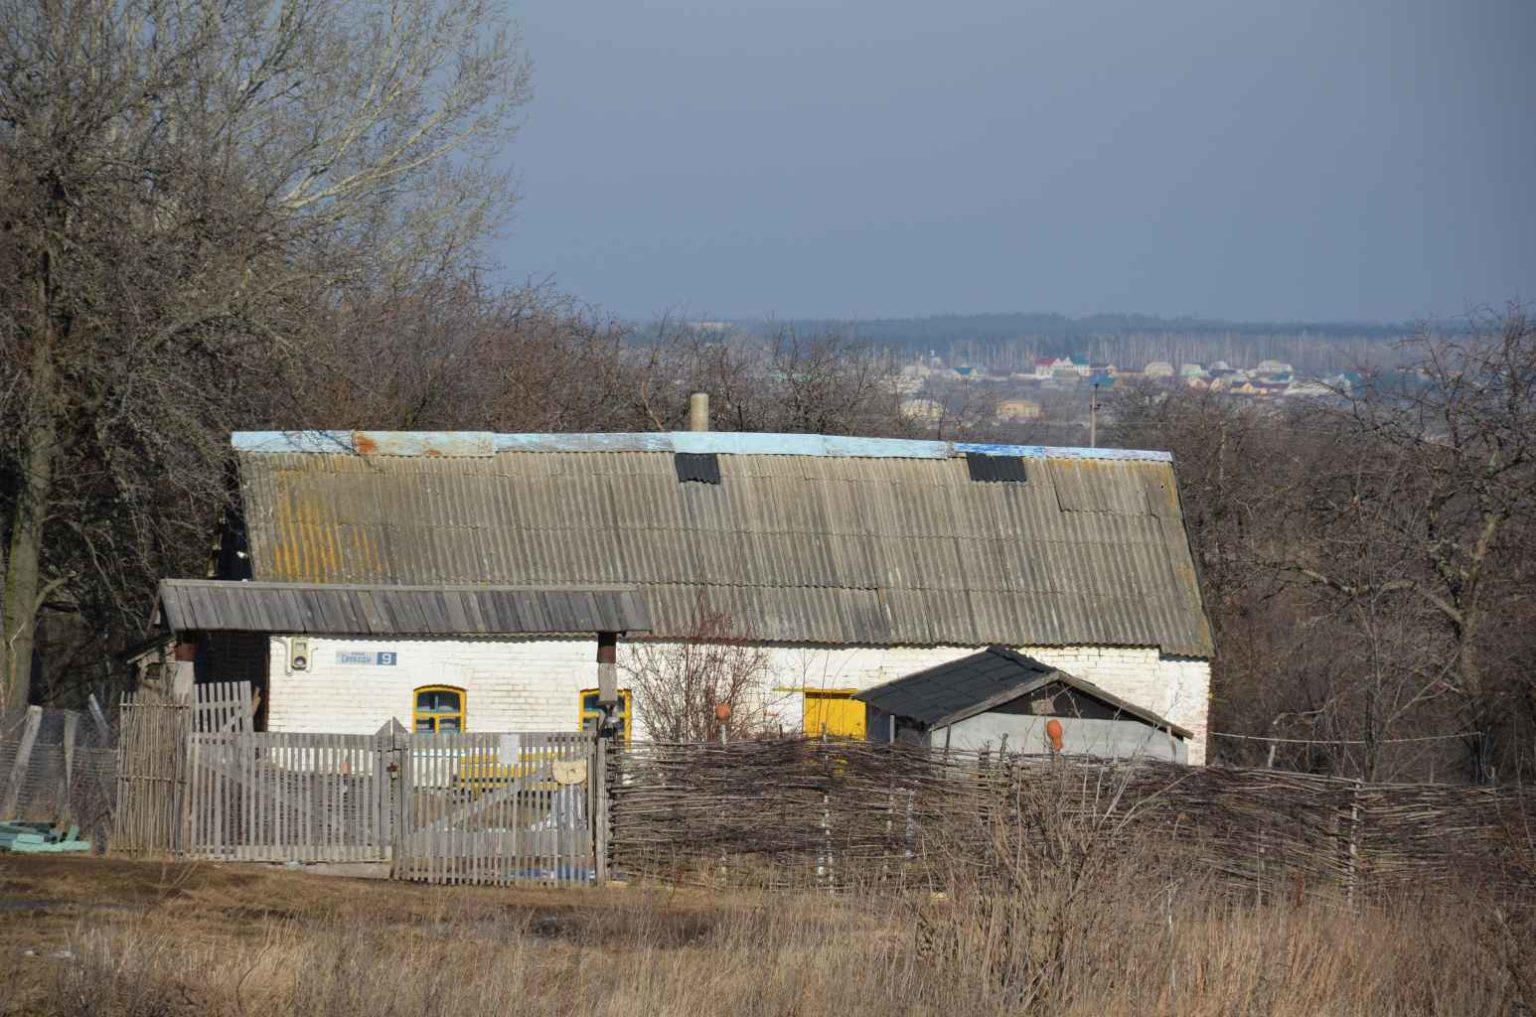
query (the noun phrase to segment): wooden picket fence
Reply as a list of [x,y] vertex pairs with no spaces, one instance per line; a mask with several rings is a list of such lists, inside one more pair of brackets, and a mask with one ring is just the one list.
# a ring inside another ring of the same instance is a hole
[[256,704],[250,681],[239,682],[208,683],[195,686],[193,708],[193,728],[195,732],[253,731],[252,720]]
[[[1408,890],[1461,888],[1470,878],[1501,893],[1525,892],[1536,878],[1536,793],[1528,789],[1387,785],[1276,771],[927,751],[903,746],[801,739],[732,743],[614,745],[584,732],[411,734],[393,722],[374,735],[255,733],[229,709],[142,699],[122,703],[116,848],[219,860],[370,863],[398,878],[436,883],[589,884],[610,874],[665,882],[838,888],[938,886],[958,864],[985,878],[999,849],[1041,824],[1103,835],[1195,880],[1208,890],[1246,899],[1340,890],[1351,903]],[[234,689],[206,702],[249,701],[248,690]]]
[[185,758],[177,771],[180,795],[169,795],[164,809],[181,808],[183,821],[174,848],[185,857],[266,862],[388,863],[394,877],[436,883],[586,883],[603,877],[605,852],[597,849],[607,820],[601,768],[604,748],[592,735],[580,732],[409,734],[393,722],[374,735],[199,731],[187,734]]
[[340,734],[276,734],[239,731],[192,733],[189,742],[183,851],[187,856],[225,860],[285,862],[380,862],[389,860],[392,789],[387,764],[389,749],[378,737]]

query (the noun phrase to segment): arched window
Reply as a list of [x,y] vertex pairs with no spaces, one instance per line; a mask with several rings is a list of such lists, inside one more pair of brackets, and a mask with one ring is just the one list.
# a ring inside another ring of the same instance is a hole
[[455,732],[466,730],[466,694],[463,689],[449,686],[434,685],[415,688],[413,695],[413,730],[418,733]]

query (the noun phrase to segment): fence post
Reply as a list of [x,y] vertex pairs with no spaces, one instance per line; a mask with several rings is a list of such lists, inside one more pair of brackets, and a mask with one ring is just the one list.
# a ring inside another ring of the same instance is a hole
[[1352,913],[1356,910],[1357,886],[1359,879],[1359,859],[1361,819],[1360,798],[1363,780],[1358,778],[1352,781],[1346,868],[1346,903]]
[[127,704],[127,697],[123,695],[120,699],[118,714],[119,725],[114,772],[116,787],[114,806],[112,812],[112,838],[114,842],[132,841],[132,835],[128,833],[129,825],[127,808],[130,798],[126,766],[130,744],[134,737],[134,729],[131,721],[132,713]]
[[412,785],[414,780],[413,765],[412,735],[401,731],[397,726],[391,730],[390,765],[395,767],[391,788],[394,815],[392,821],[391,876],[397,879],[409,878],[407,866],[411,864],[411,807]]
[[88,696],[87,706],[102,746],[110,745],[113,740],[111,730],[99,702],[93,693]]
[[73,812],[74,762],[76,741],[80,716],[75,710],[65,711],[63,722],[63,768],[59,798],[61,819],[74,820]]
[[389,766],[392,756],[393,737],[387,733],[387,725],[385,730],[376,733],[373,745],[373,809],[377,819],[380,854],[387,853],[392,859],[394,809],[391,788],[391,772]]
[[36,740],[42,717],[42,708],[38,706],[28,706],[23,731],[3,794],[0,798],[0,819],[11,818],[15,813],[18,805],[21,787]]
[[822,863],[818,868],[818,875],[824,883],[826,890],[836,890],[836,861],[834,853],[830,803],[831,797],[832,772],[826,725],[823,722],[819,742],[819,751],[823,780],[822,807],[820,821],[822,844]]
[[190,783],[190,759],[192,735],[194,730],[194,695],[190,692],[176,700],[171,715],[176,750],[174,775],[175,779],[175,795],[174,802],[177,813],[171,832],[171,851],[178,856],[184,852],[191,835],[192,815],[191,811],[193,804]]
[[592,804],[590,810],[592,832],[591,841],[593,853],[595,881],[600,885],[605,884],[608,878],[608,862],[609,834],[607,816],[608,795],[606,777],[607,740],[598,732],[594,732],[594,739],[589,764],[589,788]]

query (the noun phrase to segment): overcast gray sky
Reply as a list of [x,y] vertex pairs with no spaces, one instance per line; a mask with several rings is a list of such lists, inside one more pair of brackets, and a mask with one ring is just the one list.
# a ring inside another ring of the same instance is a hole
[[509,157],[523,197],[498,254],[511,278],[551,274],[559,286],[620,315],[682,310],[691,316],[869,317],[988,311],[1139,312],[1248,319],[1389,320],[1456,315],[1474,306],[1536,296],[1536,0],[999,0],[800,2],[789,0],[525,0],[514,4],[534,66],[535,97]]

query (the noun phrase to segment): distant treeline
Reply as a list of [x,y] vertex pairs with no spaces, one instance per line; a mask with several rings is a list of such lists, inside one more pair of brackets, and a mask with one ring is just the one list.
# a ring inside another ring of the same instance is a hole
[[775,322],[739,322],[746,330],[772,332],[788,325],[798,331],[822,332],[835,331],[883,345],[945,344],[958,340],[998,341],[1030,337],[1078,341],[1099,336],[1132,333],[1150,333],[1213,336],[1254,336],[1296,335],[1323,338],[1367,338],[1387,341],[1413,333],[1413,325],[1394,323],[1324,322],[1236,322],[1188,317],[1167,318],[1140,314],[1098,314],[1077,318],[1051,313],[995,313],[987,314],[948,314],[914,318],[869,319],[865,320],[808,319]]
[[1233,322],[1193,318],[1166,318],[1135,314],[1103,314],[1071,319],[1060,314],[1006,314],[944,315],[905,319],[841,320],[807,320],[739,323],[746,332],[765,332],[787,328],[807,334],[835,333],[906,355],[936,354],[952,364],[966,363],[994,371],[1029,371],[1036,357],[1077,355],[1134,369],[1154,360],[1203,363],[1222,359],[1236,366],[1251,366],[1268,359],[1283,360],[1306,374],[1332,373],[1366,364],[1392,361],[1395,344],[1415,332],[1413,325],[1369,323],[1279,323]]

